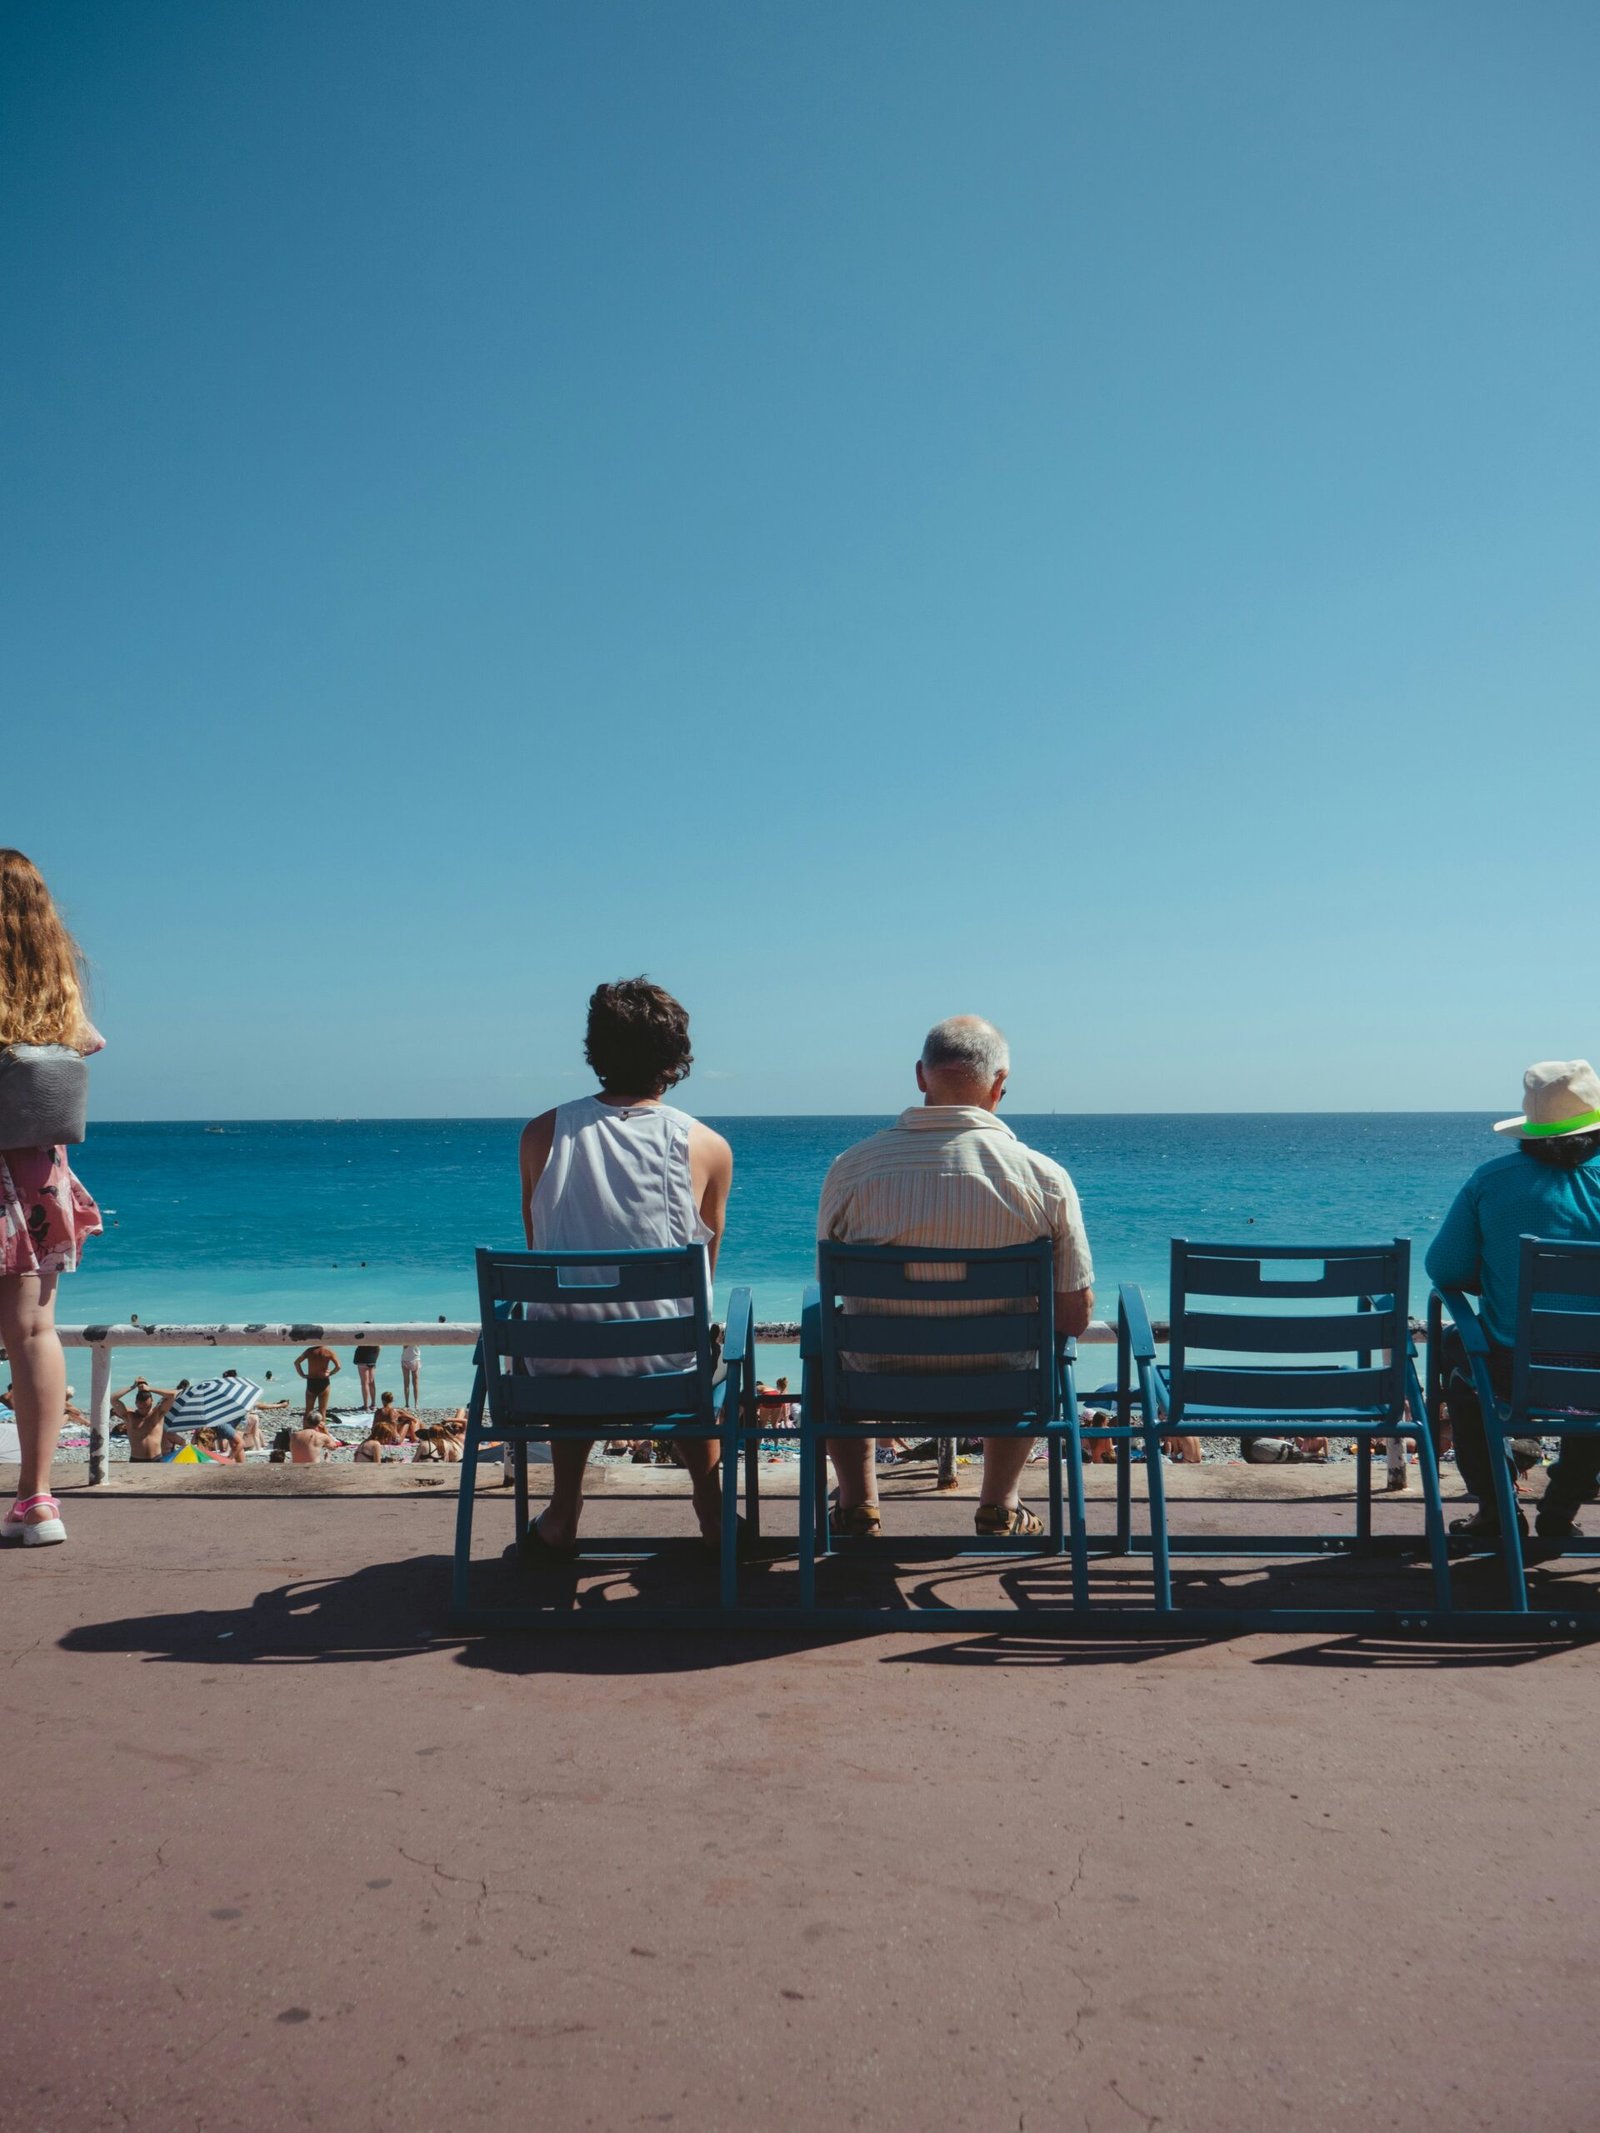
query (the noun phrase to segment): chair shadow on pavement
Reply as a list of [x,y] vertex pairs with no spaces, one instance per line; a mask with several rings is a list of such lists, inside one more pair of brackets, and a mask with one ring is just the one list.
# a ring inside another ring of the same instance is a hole
[[[447,1652],[463,1665],[511,1673],[655,1674],[711,1670],[842,1641],[844,1633],[797,1624],[793,1632],[687,1631],[654,1625],[597,1636],[563,1634],[564,1618],[574,1611],[629,1603],[611,1596],[619,1582],[640,1597],[654,1597],[655,1566],[644,1561],[598,1577],[590,1564],[580,1574],[553,1570],[527,1579],[510,1549],[501,1563],[476,1564],[521,1598],[535,1597],[550,1606],[550,1629],[459,1634],[447,1626],[451,1560],[444,1554],[411,1555],[330,1577],[299,1579],[262,1591],[247,1607],[191,1609],[81,1624],[59,1638],[59,1648],[79,1654],[142,1655],[153,1662],[251,1666],[373,1663]],[[685,1547],[680,1562],[667,1561],[666,1579],[678,1589],[660,1597],[700,1597],[695,1588],[704,1582],[714,1598],[715,1569]]]

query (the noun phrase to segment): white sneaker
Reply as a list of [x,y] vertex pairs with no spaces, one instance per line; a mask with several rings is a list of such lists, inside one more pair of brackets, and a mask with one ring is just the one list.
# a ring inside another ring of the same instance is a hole
[[[0,1525],[0,1544],[15,1546],[45,1546],[63,1543],[67,1536],[56,1499],[48,1495],[38,1495],[24,1499],[18,1498]],[[42,1506],[48,1506],[52,1515],[41,1520],[29,1521],[25,1514]]]

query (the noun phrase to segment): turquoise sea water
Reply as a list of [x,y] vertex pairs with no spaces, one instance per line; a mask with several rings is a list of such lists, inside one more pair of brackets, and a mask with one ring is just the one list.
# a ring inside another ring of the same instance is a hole
[[[62,1284],[62,1323],[129,1319],[171,1324],[253,1320],[464,1319],[475,1315],[472,1253],[476,1244],[520,1245],[516,1151],[521,1119],[95,1124],[74,1165],[106,1213],[107,1234],[90,1242],[81,1271]],[[1414,1240],[1415,1304],[1422,1303],[1421,1254],[1463,1177],[1497,1150],[1487,1114],[1013,1115],[1013,1130],[1070,1169],[1080,1191],[1103,1297],[1121,1280],[1140,1280],[1156,1312],[1164,1307],[1170,1237],[1328,1243],[1408,1236]],[[752,1285],[759,1319],[793,1319],[811,1267],[817,1194],[832,1155],[888,1121],[879,1117],[801,1117],[717,1119],[736,1152],[735,1180],[718,1286]],[[465,1352],[436,1350],[424,1362],[427,1399],[465,1398],[470,1370]],[[164,1352],[148,1374],[197,1375],[221,1367],[219,1352]],[[288,1373],[288,1354],[257,1351],[225,1357],[277,1386]],[[385,1354],[378,1382],[399,1391],[397,1354]],[[74,1359],[73,1379],[85,1390],[88,1371]]]

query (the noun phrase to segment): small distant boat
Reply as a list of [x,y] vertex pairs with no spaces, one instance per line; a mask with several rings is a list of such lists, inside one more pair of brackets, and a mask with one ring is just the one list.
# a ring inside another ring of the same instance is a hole
[[225,1134],[227,1129],[220,1126],[209,1126],[203,1129],[206,1134],[221,1135]]

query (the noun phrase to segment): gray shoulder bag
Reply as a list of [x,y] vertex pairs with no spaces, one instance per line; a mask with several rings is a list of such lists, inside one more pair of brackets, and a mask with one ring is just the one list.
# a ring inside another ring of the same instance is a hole
[[0,1048],[0,1148],[43,1147],[81,1142],[85,1139],[89,1061],[70,1046],[16,1044]]

